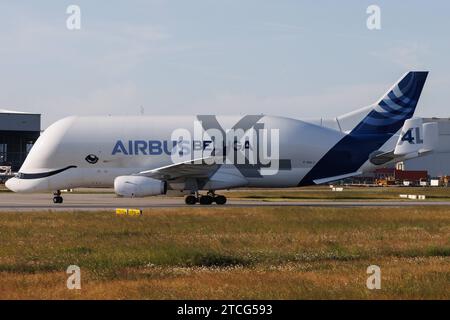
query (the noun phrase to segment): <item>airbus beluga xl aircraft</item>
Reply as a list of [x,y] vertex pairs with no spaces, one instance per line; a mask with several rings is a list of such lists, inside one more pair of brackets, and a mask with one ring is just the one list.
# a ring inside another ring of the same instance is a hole
[[225,116],[202,115],[192,116],[147,116],[131,117],[113,116],[69,117],[58,121],[46,129],[34,145],[17,175],[6,182],[6,187],[15,192],[54,192],[54,203],[63,203],[60,190],[82,187],[114,187],[117,195],[127,197],[141,197],[165,194],[168,189],[184,192],[186,204],[225,204],[226,198],[215,191],[240,187],[255,188],[281,188],[321,184],[357,175],[388,163],[422,155],[431,151],[437,128],[431,124],[422,124],[420,119],[407,120],[412,118],[428,73],[424,72],[408,72],[388,92],[372,105],[328,121],[304,121],[267,115]]

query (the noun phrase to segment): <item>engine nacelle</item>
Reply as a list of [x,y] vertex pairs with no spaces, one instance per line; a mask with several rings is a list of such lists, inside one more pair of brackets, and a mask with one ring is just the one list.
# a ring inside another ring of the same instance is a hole
[[114,189],[116,194],[120,196],[127,197],[142,197],[159,195],[166,194],[167,190],[167,182],[151,178],[142,176],[120,176],[115,178],[114,183]]

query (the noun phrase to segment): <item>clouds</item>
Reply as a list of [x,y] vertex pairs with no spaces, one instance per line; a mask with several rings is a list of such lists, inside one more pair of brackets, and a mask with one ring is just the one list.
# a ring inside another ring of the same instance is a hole
[[166,54],[169,52],[179,50],[168,42],[171,36],[163,26],[147,24],[134,24],[113,23],[105,25],[94,25],[88,30],[86,30],[86,38],[84,41],[90,43],[91,49],[88,55],[85,55],[85,60],[93,62],[91,67],[108,76],[121,76],[156,56]]
[[[42,119],[43,128],[45,128],[55,121],[64,117],[74,115],[82,116],[93,115],[139,115],[142,99],[140,90],[132,82],[123,82],[116,85],[92,88],[91,90],[86,90],[85,94],[64,96],[57,94],[45,94],[37,97],[38,105],[33,101],[28,100],[23,103],[26,107],[24,110],[28,111],[41,112],[43,116]],[[18,110],[17,105],[13,109]]]
[[5,18],[0,29],[0,67],[3,71],[0,75],[0,105],[7,106],[20,110],[43,113],[43,127],[62,117],[73,114],[126,114],[126,111],[141,104],[137,87],[138,80],[129,74],[138,68],[148,68],[148,60],[179,49],[167,42],[171,39],[170,33],[162,25],[138,22],[125,23],[117,21],[90,21],[83,23],[81,31],[68,31],[64,22],[65,15],[63,10],[57,19],[51,16],[42,17],[39,13],[27,10],[18,12],[14,23],[14,17]]
[[[146,108],[146,114],[196,114],[264,113],[297,117],[332,117],[372,103],[403,73],[411,69],[428,68],[432,62],[429,83],[426,87],[427,116],[446,112],[445,103],[450,100],[450,90],[446,89],[450,65],[448,60],[449,44],[435,33],[450,24],[447,17],[434,12],[432,20],[440,21],[439,30],[433,29],[435,24],[419,19],[421,5],[409,6],[406,15],[403,3],[382,6],[385,23],[379,32],[369,32],[365,26],[366,8],[358,2],[326,7],[309,2],[270,3],[229,1],[169,2],[161,0],[150,1],[136,0],[132,3],[104,1],[78,1],[82,11],[81,31],[69,31],[66,27],[66,4],[43,0],[37,5],[30,1],[0,3],[0,12],[4,14],[0,24],[0,107],[43,113],[43,127],[61,117],[74,114],[138,114],[141,104]],[[411,14],[416,14],[415,23],[411,25]]]
[[277,22],[268,22],[263,24],[266,27],[270,30],[280,33],[284,34],[286,33],[290,34],[292,33],[296,34],[301,33],[305,31],[305,28],[297,25],[281,23]]
[[392,63],[405,69],[406,70],[416,70],[424,68],[427,64],[426,62],[429,58],[431,52],[428,46],[424,44],[420,43],[403,43],[389,48],[385,50],[379,51],[381,50],[372,51],[370,54],[374,57],[386,62],[386,61]]
[[224,114],[246,114],[246,113],[290,116],[296,118],[326,118],[335,117],[371,104],[375,102],[394,82],[387,84],[362,84],[343,86],[338,86],[316,91],[312,93],[301,95],[283,96],[238,94],[228,93],[219,93],[209,99],[197,102],[196,105],[190,106],[189,110],[194,110],[199,113],[204,113],[210,110],[220,110]]
[[90,115],[94,114],[101,115],[107,115],[111,114],[122,115],[131,114],[135,115],[139,114],[140,109],[139,108],[141,99],[139,90],[133,83],[129,82],[130,83],[122,83],[108,87],[100,88],[96,88],[83,97],[72,97],[69,99],[64,99],[58,102],[54,100],[47,101],[48,103],[54,106],[57,111],[56,105],[59,104],[64,105],[64,112],[61,112],[61,116],[69,110],[74,115]]

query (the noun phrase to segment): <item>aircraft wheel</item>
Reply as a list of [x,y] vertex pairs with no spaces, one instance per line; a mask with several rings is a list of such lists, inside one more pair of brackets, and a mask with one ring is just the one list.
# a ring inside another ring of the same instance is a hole
[[208,195],[204,195],[206,196],[201,196],[199,201],[201,205],[209,205],[213,203],[214,199],[214,198]]
[[191,195],[187,196],[185,199],[185,203],[188,205],[195,205],[197,201],[197,198],[195,196]]
[[53,202],[56,204],[64,203],[63,202],[63,198],[60,196],[56,196],[53,198]]
[[216,204],[220,205],[224,205],[225,204],[227,200],[225,196],[221,195],[219,195],[215,197],[214,200],[216,203]]

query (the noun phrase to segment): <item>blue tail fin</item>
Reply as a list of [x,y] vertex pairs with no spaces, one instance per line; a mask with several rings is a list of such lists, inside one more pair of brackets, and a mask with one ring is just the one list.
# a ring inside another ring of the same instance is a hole
[[357,172],[362,165],[368,160],[371,153],[379,149],[395,134],[400,130],[406,120],[411,118],[414,113],[421,93],[428,74],[428,72],[409,72],[395,85],[375,104],[369,110],[365,108],[361,111],[369,112],[355,127],[325,154],[305,176],[298,186],[311,185],[318,181],[331,177],[337,177],[346,175]]
[[428,72],[421,71],[421,72],[414,71],[408,73],[381,98],[373,107],[372,111],[351,131],[351,134],[357,135],[362,134],[383,134],[390,133],[394,134],[403,126],[404,121],[412,117],[414,113],[420,96],[428,74]]

